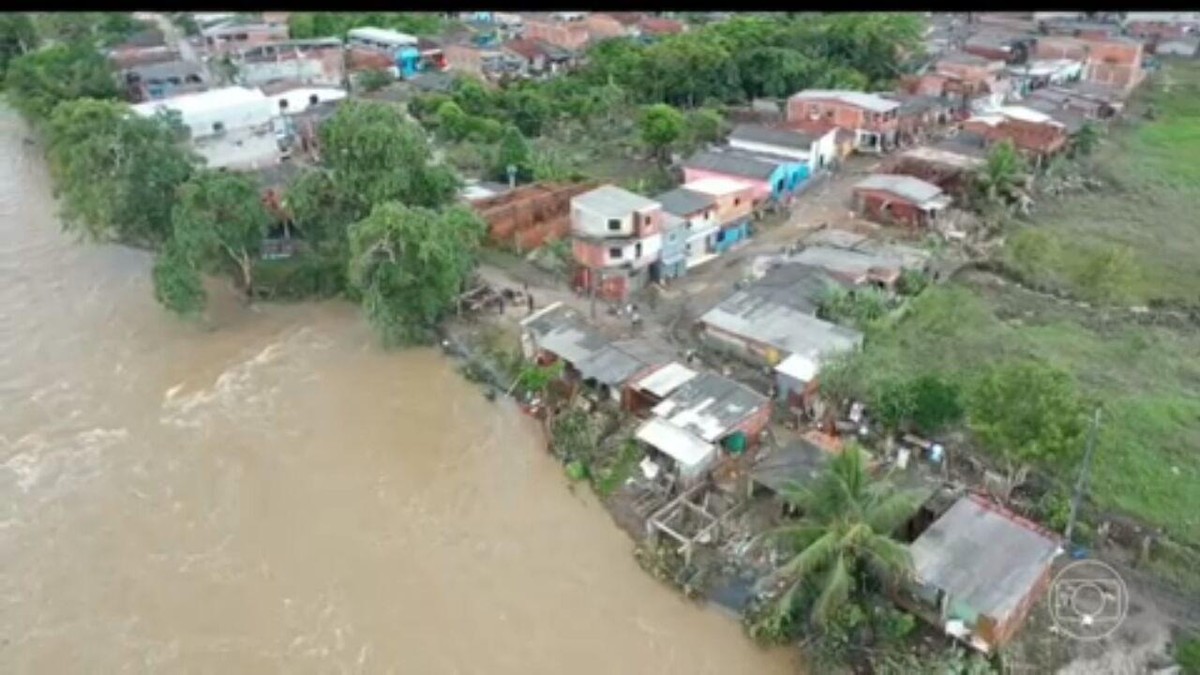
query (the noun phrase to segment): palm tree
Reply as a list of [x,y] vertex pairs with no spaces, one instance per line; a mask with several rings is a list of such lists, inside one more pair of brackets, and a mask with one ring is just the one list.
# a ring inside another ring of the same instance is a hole
[[1025,180],[1026,164],[1011,141],[1007,139],[995,146],[988,155],[985,165],[976,178],[977,187],[988,202],[1003,203],[1019,198],[1021,188]]
[[891,583],[911,573],[911,559],[907,547],[891,538],[891,533],[914,514],[918,505],[911,494],[897,491],[889,480],[874,480],[868,472],[864,452],[852,443],[832,461],[821,478],[807,488],[796,485],[782,491],[785,499],[803,514],[800,519],[765,533],[764,538],[791,541],[796,552],[789,560],[760,582],[759,586],[777,594],[762,621],[777,626],[788,623],[795,612],[798,599],[807,585],[817,595],[810,608],[810,621],[817,626],[826,625],[837,609],[853,597],[863,593],[868,578]]

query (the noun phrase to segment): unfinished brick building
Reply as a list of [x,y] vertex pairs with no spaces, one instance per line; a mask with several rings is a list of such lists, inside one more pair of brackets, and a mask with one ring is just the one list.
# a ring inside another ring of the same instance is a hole
[[589,182],[568,184],[552,183],[537,183],[520,187],[514,190],[474,202],[472,206],[488,225],[488,241],[495,246],[526,253],[547,243],[564,238],[570,232],[570,204],[573,197],[596,188],[598,184]]

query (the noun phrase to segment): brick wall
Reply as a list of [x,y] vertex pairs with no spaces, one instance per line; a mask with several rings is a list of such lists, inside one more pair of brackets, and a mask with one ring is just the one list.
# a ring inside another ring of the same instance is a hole
[[924,221],[924,214],[916,205],[903,200],[889,192],[877,190],[864,190],[856,189],[855,193],[860,212],[870,219],[883,224],[898,224],[914,227],[922,225]]

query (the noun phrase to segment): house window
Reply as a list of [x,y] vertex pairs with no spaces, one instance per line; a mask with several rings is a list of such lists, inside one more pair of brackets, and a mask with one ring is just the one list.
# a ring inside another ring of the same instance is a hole
[[621,228],[621,219],[608,219],[607,226],[609,231],[619,231]]
[[309,104],[312,105],[317,105],[319,102],[319,98],[317,94],[312,94],[309,98]]
[[619,247],[614,247],[609,249],[609,258],[614,260],[623,258],[623,250]]
[[739,198],[735,198],[733,203],[734,207],[738,207],[741,203],[741,199]]
[[219,134],[224,132],[225,128],[223,122],[215,122],[212,126],[213,132]]
[[635,243],[635,258],[639,258],[642,257],[643,248],[641,242]]
[[278,102],[278,107],[282,110],[287,110],[288,106],[288,101],[285,99],[280,99]]

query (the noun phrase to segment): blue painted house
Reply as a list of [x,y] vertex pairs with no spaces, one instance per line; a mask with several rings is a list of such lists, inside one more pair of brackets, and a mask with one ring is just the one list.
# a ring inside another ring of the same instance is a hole
[[665,281],[681,277],[687,272],[687,246],[688,224],[686,220],[670,213],[664,212],[663,219],[662,246],[660,254],[660,260],[651,267],[651,275],[654,280]]
[[753,201],[755,206],[771,201],[785,202],[811,175],[807,162],[799,159],[733,149],[718,149],[698,152],[683,163],[685,181],[690,182],[711,178],[726,178],[745,182],[752,186]]
[[[664,214],[668,214],[683,220],[683,237],[684,269],[697,266],[716,257],[716,241],[720,228],[716,213],[717,209],[716,199],[710,194],[689,190],[685,187],[679,187],[654,197],[662,206]],[[668,245],[664,242],[664,250]]]

